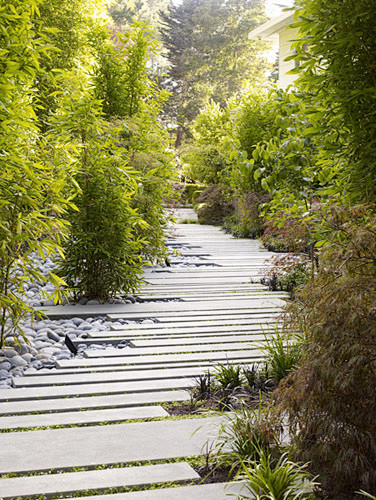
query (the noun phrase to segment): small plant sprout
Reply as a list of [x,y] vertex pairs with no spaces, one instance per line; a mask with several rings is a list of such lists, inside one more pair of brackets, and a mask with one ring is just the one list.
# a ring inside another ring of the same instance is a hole
[[207,373],[194,377],[197,384],[194,388],[193,392],[196,398],[196,399],[203,400],[210,399],[212,395],[212,379],[209,370]]

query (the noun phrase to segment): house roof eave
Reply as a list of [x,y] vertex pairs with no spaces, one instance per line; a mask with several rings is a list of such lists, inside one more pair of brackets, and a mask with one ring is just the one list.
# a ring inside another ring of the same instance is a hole
[[249,33],[248,38],[250,39],[257,40],[278,41],[278,33],[284,28],[293,22],[295,11],[288,10],[281,15],[268,21],[260,26],[259,26]]

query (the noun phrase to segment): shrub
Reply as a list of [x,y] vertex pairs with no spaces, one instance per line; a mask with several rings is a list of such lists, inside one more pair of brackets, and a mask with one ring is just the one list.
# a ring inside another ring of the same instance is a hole
[[305,256],[299,255],[288,255],[272,259],[273,264],[266,276],[261,279],[262,283],[268,286],[271,291],[275,291],[279,290],[289,292],[292,299],[295,297],[296,290],[307,283],[312,275],[312,264]]
[[256,500],[303,500],[311,497],[314,488],[316,484],[311,474],[306,469],[308,464],[300,465],[292,462],[288,460],[287,454],[282,455],[277,462],[267,453],[260,448],[258,460],[249,465],[242,463],[243,472],[241,476],[245,481],[245,488],[249,494],[245,496],[241,494],[240,499],[248,499],[250,496]]
[[265,341],[260,346],[260,350],[265,354],[271,377],[278,383],[297,367],[301,357],[301,343],[289,334],[285,332],[280,332],[278,328],[276,328],[272,335],[266,336],[265,334]]
[[291,215],[283,211],[275,212],[271,218],[269,215],[264,224],[264,232],[261,238],[261,240],[266,248],[270,251],[277,252],[292,252],[296,253],[309,251],[312,237],[310,230],[310,226],[306,223],[302,223],[302,218],[298,215]]
[[270,379],[268,366],[265,362],[264,366],[257,365],[255,364],[250,367],[243,367],[243,374],[247,385],[250,391],[260,396],[260,393],[267,393],[275,388],[274,382]]
[[279,456],[280,443],[280,439],[282,428],[278,422],[267,408],[262,408],[260,403],[258,409],[254,410],[250,409],[245,403],[241,403],[240,409],[231,413],[225,419],[220,428],[218,440],[217,450],[224,460],[230,461],[235,467],[240,465],[242,461],[257,461],[259,456],[260,449],[275,456]]
[[242,371],[242,367],[239,365],[235,365],[228,363],[225,365],[220,363],[216,365],[215,370],[213,374],[215,381],[219,384],[223,391],[230,392],[234,391],[236,389],[241,387],[243,383]]
[[138,225],[146,225],[130,205],[130,200],[137,187],[135,174],[115,152],[116,147],[108,127],[99,117],[98,104],[87,95],[75,104],[72,118],[69,110],[66,120],[73,119],[74,128],[72,132],[78,136],[82,145],[79,158],[79,169],[75,180],[81,189],[75,199],[76,210],[69,210],[70,236],[64,243],[65,259],[60,261],[59,274],[73,290],[75,299],[78,300],[82,297],[104,301],[122,291],[126,293],[134,291],[139,284],[142,271],[142,240],[134,236]]
[[268,196],[262,193],[254,192],[249,192],[244,194],[239,194],[234,203],[235,205],[235,214],[226,220],[227,226],[232,234],[233,234],[237,237],[244,238],[256,238],[260,236],[262,232],[262,220],[260,216],[260,206],[268,200]]
[[198,197],[206,187],[205,185],[195,184],[185,184],[182,190],[182,198],[189,204],[191,204],[196,203],[195,202]]
[[376,284],[376,216],[368,207],[358,206],[350,209],[335,207],[326,223],[327,243],[320,260],[322,264],[315,278],[300,291],[292,310],[292,325],[306,333],[307,337],[300,366],[286,380],[280,393],[280,410],[289,414],[291,435],[298,459],[309,461],[311,470],[319,476],[324,487],[331,495],[346,494],[361,489],[375,491],[376,487],[376,358],[375,308]]
[[192,391],[193,395],[196,399],[201,400],[210,399],[212,395],[214,387],[213,388],[212,377],[209,370],[204,374],[195,377],[196,385]]
[[375,181],[376,177],[376,117],[375,74],[372,64],[376,56],[376,39],[375,35],[376,13],[374,0],[351,1],[333,0],[297,0],[296,5],[297,26],[300,31],[299,38],[292,47],[298,53],[291,57],[300,60],[301,84],[309,93],[318,97],[322,104],[315,109],[319,128],[314,131],[324,138],[320,161],[320,176],[328,166],[332,166],[335,173],[336,164],[340,166],[340,172],[336,172],[333,191],[356,200],[376,201]]
[[197,211],[199,222],[203,224],[221,225],[226,217],[232,213],[232,206],[227,202],[222,189],[216,185],[209,186],[200,194],[196,200],[195,209]]

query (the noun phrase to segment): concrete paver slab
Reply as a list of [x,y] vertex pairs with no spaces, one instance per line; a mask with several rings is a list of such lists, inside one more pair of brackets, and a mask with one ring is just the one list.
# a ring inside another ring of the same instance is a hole
[[124,358],[138,356],[158,355],[169,354],[192,353],[223,351],[229,351],[233,350],[236,351],[246,349],[256,351],[255,346],[250,344],[239,343],[233,342],[234,343],[218,344],[213,344],[209,346],[205,345],[182,346],[182,347],[177,346],[158,348],[160,347],[140,348],[133,348],[127,347],[123,349],[119,349],[111,348],[103,350],[97,349],[99,350],[85,351],[84,356],[90,359],[97,358],[101,358],[101,359],[114,357],[115,358]]
[[262,333],[258,334],[248,335],[230,336],[200,337],[198,338],[194,336],[190,337],[167,339],[163,339],[156,337],[155,339],[147,340],[139,339],[131,340],[130,343],[131,347],[140,348],[170,346],[187,346],[201,344],[223,344],[235,342],[246,342],[254,347],[260,345],[261,342],[265,341],[265,335]]
[[130,467],[78,472],[17,478],[4,479],[0,481],[0,497],[4,500],[17,497],[26,497],[36,495],[44,495],[51,496],[55,495],[75,493],[79,491],[94,490],[101,491],[111,488],[118,488],[126,486],[138,486],[156,483],[161,483],[171,481],[180,481],[197,480],[200,476],[186,463],[177,463],[150,465],[134,467]]
[[[170,312],[191,311],[206,311],[223,310],[224,306],[222,301],[208,301],[204,303],[199,301],[195,302],[161,302],[156,303],[148,302],[140,304],[126,304],[122,305],[112,304],[73,306],[68,305],[64,306],[58,306],[40,307],[40,310],[50,318],[66,318],[78,316],[83,317],[121,313],[141,313],[145,312],[150,313]],[[272,297],[272,291],[269,298],[251,298],[245,301],[235,299],[226,301],[226,310],[239,309],[257,309],[262,310],[266,308],[277,307],[283,307],[286,303],[281,299]]]
[[[123,365],[109,366],[87,367],[58,368],[50,370],[41,370],[38,372],[38,376],[43,377],[54,376],[58,374],[86,374],[99,373],[103,374],[108,373],[133,372],[137,375],[138,371],[148,370],[151,374],[152,379],[152,372],[161,369],[161,366],[157,364],[142,364],[140,365]],[[194,361],[179,363],[180,362],[170,363],[163,369],[171,369],[175,368],[180,369],[187,368],[210,367],[216,364],[216,361],[211,362],[207,361],[193,360]],[[24,372],[24,376],[36,376],[36,370],[29,369],[31,370]],[[250,358],[248,359],[240,360],[239,363],[244,364],[254,363],[255,359]],[[0,389],[0,397],[2,393]],[[5,391],[9,394],[9,390]]]
[[[244,483],[240,482],[233,482],[229,483],[219,483],[188,486],[183,486],[175,488],[147,490],[127,493],[115,494],[109,496],[92,496],[89,500],[235,500],[240,493],[245,494]],[[79,497],[74,500],[87,500],[87,497]]]
[[77,360],[60,360],[56,362],[57,367],[65,368],[70,367],[97,367],[101,366],[134,365],[139,365],[152,364],[166,366],[170,363],[179,363],[207,361],[215,362],[228,360],[229,362],[241,359],[260,359],[260,356],[245,350],[237,351],[208,352],[204,353],[200,352],[193,354],[178,354],[164,355],[142,356],[132,356],[120,358],[84,358]]
[[139,419],[161,417],[168,416],[168,413],[160,406],[145,406],[138,407],[111,409],[104,410],[82,411],[56,413],[25,415],[5,417],[0,417],[0,429],[10,429],[39,427],[61,425],[71,425],[98,424],[102,422],[119,422],[131,419]]
[[171,329],[172,331],[178,329],[196,327],[228,326],[239,325],[251,325],[276,321],[279,315],[273,314],[268,315],[249,315],[249,317],[240,316],[225,316],[218,320],[218,316],[203,317],[199,319],[191,317],[161,318],[158,323],[142,324],[116,325],[112,326],[110,332],[89,332],[89,335],[94,337],[104,333],[114,334],[114,331],[123,331],[150,330]]
[[273,317],[269,320],[260,319],[250,324],[242,324],[216,325],[212,326],[211,324],[203,326],[191,326],[187,323],[177,328],[174,324],[162,327],[145,329],[140,329],[135,328],[131,330],[115,330],[107,332],[94,332],[90,334],[90,338],[94,339],[103,338],[115,338],[120,337],[123,339],[128,339],[143,336],[166,336],[189,335],[209,333],[214,333],[218,334],[234,332],[242,333],[243,332],[252,332],[273,331],[277,322]]
[[139,461],[160,460],[201,454],[206,443],[215,440],[214,436],[218,435],[218,426],[221,418],[211,417],[207,418],[186,419],[156,422],[148,422],[49,430],[0,434],[0,449],[8,451],[0,454],[0,473],[56,470],[57,469],[70,469],[76,467],[92,467],[102,464],[113,464]]
[[[149,405],[159,403],[180,401],[182,402],[190,400],[190,394],[186,391],[172,391],[145,392],[137,394],[120,394],[89,397],[67,398],[32,400],[23,400],[22,395],[16,400],[8,400],[11,402],[2,402],[0,405],[0,415],[23,414],[37,412],[63,412],[77,410],[93,409],[116,408],[122,408],[143,405]],[[25,389],[15,389],[18,391],[25,391]]]
[[86,396],[106,394],[126,394],[143,392],[162,391],[181,389],[189,389],[194,385],[192,379],[182,378],[160,379],[138,380],[134,381],[101,383],[75,384],[59,385],[55,386],[49,385],[45,387],[37,387],[17,388],[3,391],[2,396],[8,401],[13,397],[20,399],[32,399],[36,398],[45,399],[51,399],[57,397],[65,397]]
[[198,311],[200,310],[174,311],[171,312],[167,311],[160,312],[156,311],[152,313],[129,313],[129,312],[109,314],[106,316],[110,320],[114,320],[121,319],[132,320],[155,319],[159,321],[163,318],[168,318],[178,320],[182,317],[187,318],[196,318],[207,317],[221,318],[222,316],[235,315],[241,316],[268,313],[272,313],[281,314],[284,309],[280,306],[276,307],[266,307],[261,309],[243,308],[230,309],[224,308],[213,310],[208,310]]
[[[60,375],[58,370],[55,374],[48,377],[41,377],[37,376],[31,377],[18,377],[14,379],[14,383],[15,387],[40,387],[44,385],[72,385],[76,384],[80,385],[89,383],[98,384],[113,382],[138,381],[149,381],[159,379],[170,379],[184,377],[191,377],[196,376],[202,373],[202,369],[198,368],[184,368],[174,369],[165,368],[157,370],[137,370],[125,372],[96,373],[80,374],[64,374]],[[94,392],[95,387],[91,388]]]

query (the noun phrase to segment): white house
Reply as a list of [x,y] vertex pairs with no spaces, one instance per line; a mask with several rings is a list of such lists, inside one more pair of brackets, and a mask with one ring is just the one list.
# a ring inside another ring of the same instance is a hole
[[285,61],[285,58],[293,54],[291,47],[292,41],[298,37],[298,29],[288,27],[293,21],[294,15],[294,11],[288,11],[277,17],[268,21],[255,29],[249,34],[249,38],[252,39],[270,41],[279,45],[279,79],[278,83],[281,88],[285,89],[295,81],[297,75],[291,74],[293,75],[286,74],[298,64],[295,60]]

